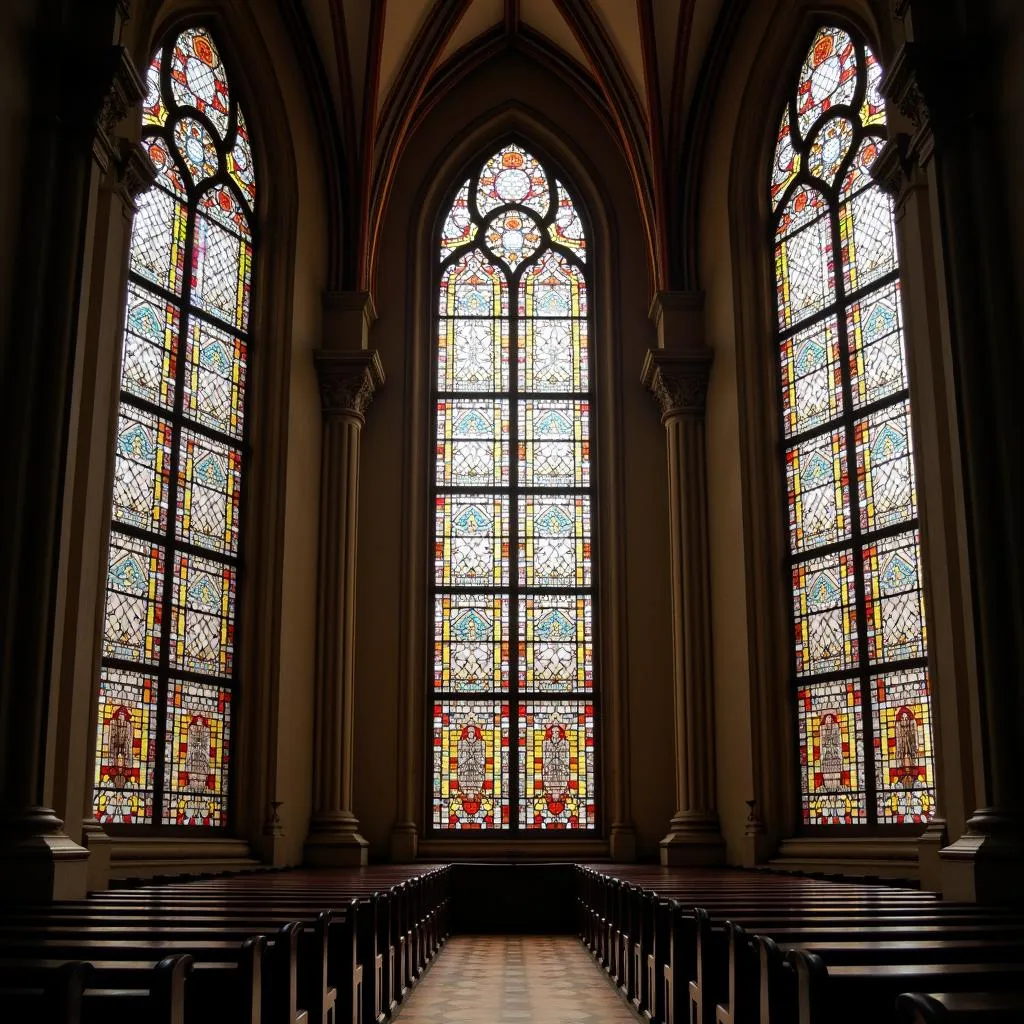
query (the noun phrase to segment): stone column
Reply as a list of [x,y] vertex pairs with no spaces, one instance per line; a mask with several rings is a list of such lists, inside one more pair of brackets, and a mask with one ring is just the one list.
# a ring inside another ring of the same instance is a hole
[[127,5],[107,0],[93,4],[59,3],[48,6],[44,23],[22,26],[28,50],[23,66],[30,69],[26,92],[32,96],[23,180],[26,196],[13,245],[17,251],[9,322],[3,325],[4,344],[0,354],[0,431],[11,440],[4,498],[0,510],[0,702],[0,872],[12,882],[0,888],[0,901],[37,901],[85,894],[88,852],[70,837],[54,810],[57,799],[77,817],[81,803],[68,795],[67,765],[61,763],[71,724],[68,713],[78,702],[55,660],[56,611],[68,584],[67,568],[82,551],[68,549],[64,567],[59,566],[68,449],[84,272],[83,246],[89,234],[102,167],[115,149],[112,130],[142,93],[142,85],[126,50],[117,44]]
[[1020,755],[1024,734],[1024,534],[1021,530],[1021,427],[1019,390],[1024,364],[1019,340],[1021,261],[1011,198],[1017,184],[1009,171],[1016,117],[1002,85],[1017,71],[1007,46],[992,47],[991,39],[1019,42],[1024,26],[1019,10],[996,26],[991,12],[961,0],[941,7],[899,0],[895,13],[905,17],[908,40],[890,63],[882,89],[910,124],[899,153],[907,168],[915,163],[924,170],[932,196],[932,213],[942,245],[934,266],[945,348],[954,385],[965,555],[971,587],[962,597],[973,627],[965,670],[940,695],[942,726],[952,717],[956,733],[943,736],[943,759],[952,746],[968,817],[964,831],[950,829],[953,842],[941,851],[943,893],[951,898],[998,902],[1024,900],[1024,799]]
[[318,587],[318,625],[314,743],[314,810],[305,847],[305,862],[317,865],[359,865],[367,863],[367,842],[359,833],[353,805],[355,620],[360,438],[366,408],[385,379],[381,360],[376,350],[321,350],[314,354],[323,414],[320,528],[320,575]]
[[[713,352],[704,345],[699,327],[702,322],[702,297],[676,293],[660,293],[651,308],[662,346],[647,352],[641,378],[659,404],[666,430],[670,535],[676,807],[668,833],[661,842],[661,862],[667,865],[703,865],[723,862],[725,850],[716,810],[713,687],[711,640],[705,433],[705,402]],[[666,337],[681,337],[685,344],[665,347]]]

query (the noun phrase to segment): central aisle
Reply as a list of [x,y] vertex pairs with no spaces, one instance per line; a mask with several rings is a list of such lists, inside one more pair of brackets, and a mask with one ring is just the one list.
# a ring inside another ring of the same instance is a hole
[[611,984],[577,939],[567,936],[453,936],[395,1019],[400,1024],[505,1024],[512,1021],[545,1024],[635,1024],[637,1019],[615,992]]

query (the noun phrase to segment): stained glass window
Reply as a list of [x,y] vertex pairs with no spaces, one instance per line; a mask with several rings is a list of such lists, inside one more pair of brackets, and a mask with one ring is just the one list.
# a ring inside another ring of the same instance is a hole
[[794,91],[781,115],[770,182],[775,268],[783,446],[792,593],[792,647],[801,774],[802,818],[806,826],[894,826],[926,823],[934,811],[936,786],[911,412],[904,345],[902,305],[892,203],[868,173],[887,139],[885,106],[877,90],[883,70],[867,44],[842,27],[824,27],[817,32],[801,66]]
[[435,830],[513,831],[590,830],[596,828],[592,525],[591,394],[584,220],[566,184],[528,150],[512,142],[500,148],[456,190],[440,228],[435,412],[434,486],[433,667],[429,705],[433,710],[431,827]]
[[[256,186],[249,132],[216,46],[208,30],[193,26],[160,48],[150,64],[142,120],[143,148],[157,172],[156,184],[139,198],[132,228],[129,279],[122,357],[96,741],[94,814],[104,824],[225,827],[229,821],[229,778],[241,497],[246,448],[245,416]],[[467,461],[476,456],[469,446],[472,424],[466,428]],[[453,443],[464,443],[456,424]]]

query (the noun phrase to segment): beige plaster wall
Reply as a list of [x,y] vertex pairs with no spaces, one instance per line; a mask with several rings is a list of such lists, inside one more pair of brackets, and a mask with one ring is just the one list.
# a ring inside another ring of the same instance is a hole
[[[280,637],[279,689],[277,695],[277,799],[283,801],[280,814],[285,834],[285,855],[288,863],[300,863],[311,811],[313,690],[315,670],[321,420],[319,396],[311,352],[322,345],[322,295],[327,283],[327,228],[323,162],[303,79],[275,2],[262,0],[251,7],[272,60],[285,108],[290,140],[265,135],[265,145],[291,145],[294,150],[297,174],[297,227],[291,315],[291,371],[287,431],[287,458]],[[277,339],[267,338],[262,343],[272,346]]]
[[[458,143],[466,128],[513,102],[527,110],[538,111],[569,148],[594,170],[594,187],[608,198],[606,215],[614,226],[614,239],[596,238],[595,246],[611,246],[610,286],[613,290],[603,335],[594,345],[615,345],[624,414],[618,427],[626,478],[625,528],[629,715],[631,724],[632,808],[642,854],[653,856],[674,808],[668,546],[664,436],[656,408],[638,381],[644,351],[653,344],[653,331],[647,319],[649,292],[638,209],[617,142],[587,106],[550,73],[524,55],[507,52],[473,72],[422,121],[403,152],[384,226],[376,300],[379,317],[370,342],[380,350],[388,380],[369,410],[363,437],[359,539],[356,689],[355,811],[374,857],[386,856],[388,836],[396,817],[397,706],[400,699],[399,617],[402,612],[402,475],[411,460],[428,460],[429,448],[407,450],[407,409],[412,388],[427,384],[410,380],[408,345],[416,312],[410,305],[417,256],[409,249],[423,211],[417,205],[435,167]],[[415,757],[417,819],[423,823],[423,752]],[[425,687],[430,669],[424,644],[421,685]],[[427,722],[415,722],[416,737],[426,738]],[[428,517],[425,508],[406,510],[407,515]]]

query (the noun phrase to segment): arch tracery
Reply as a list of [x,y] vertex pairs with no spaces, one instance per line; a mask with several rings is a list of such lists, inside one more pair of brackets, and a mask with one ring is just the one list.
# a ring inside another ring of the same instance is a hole
[[582,219],[567,189],[540,158],[511,142],[494,153],[456,191],[441,228],[435,388],[436,408],[434,503],[432,800],[429,820],[433,830],[590,830],[596,827],[594,717],[591,423],[591,386],[588,355],[587,240]]
[[156,183],[139,198],[132,228],[103,627],[93,806],[98,821],[111,825],[227,826],[229,819],[229,772],[235,672],[236,587],[240,566],[240,504],[246,449],[245,403],[249,358],[256,180],[247,125],[210,32],[192,25],[164,42],[149,64],[142,118],[142,146],[156,173]]

